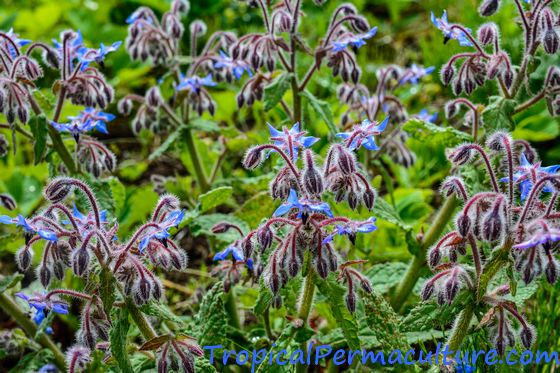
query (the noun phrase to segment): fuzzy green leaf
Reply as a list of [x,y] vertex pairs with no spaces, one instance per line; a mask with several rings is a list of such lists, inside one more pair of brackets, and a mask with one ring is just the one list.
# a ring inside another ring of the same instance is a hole
[[22,280],[23,276],[24,275],[20,273],[16,273],[11,275],[5,276],[0,276],[0,293],[4,293],[7,290],[13,287]]
[[292,74],[284,73],[275,78],[271,83],[264,88],[264,94],[263,98],[264,104],[264,110],[268,111],[275,107],[279,103],[286,92],[290,87],[290,79],[292,78]]
[[407,350],[409,347],[405,337],[401,332],[399,328],[399,322],[398,317],[392,308],[383,297],[374,290],[371,294],[364,294],[365,308],[365,316],[367,324],[374,334],[378,341],[380,341],[384,350],[391,350],[396,349]]
[[334,117],[331,109],[331,105],[327,102],[319,99],[312,94],[308,91],[304,91],[300,93],[300,94],[307,99],[311,106],[317,114],[320,117],[324,120],[328,127],[330,133],[334,136],[338,131],[338,130],[334,121]]
[[199,311],[196,317],[196,325],[198,325],[197,335],[196,335],[199,345],[204,346],[222,344],[226,337],[227,316],[224,307],[224,303],[222,298],[223,294],[223,286],[222,282],[217,282],[206,294],[201,303]]
[[403,130],[409,134],[414,139],[423,142],[427,142],[448,147],[452,147],[460,143],[470,140],[470,136],[449,126],[445,127],[442,127],[435,124],[417,119],[412,119],[403,124]]
[[148,158],[148,161],[152,161],[158,158],[168,151],[176,141],[181,135],[186,126],[182,125],[174,130],[166,139],[166,140],[151,153]]
[[113,325],[110,332],[110,342],[112,356],[116,361],[121,371],[125,373],[132,373],[134,372],[130,363],[127,351],[127,336],[130,325],[128,318],[128,307],[122,307],[122,308],[115,310],[116,316],[113,320]]
[[183,320],[177,316],[170,310],[168,306],[158,301],[150,301],[140,307],[140,310],[147,315],[157,317],[165,321],[170,321],[179,324],[183,324]]
[[484,124],[484,128],[488,131],[497,130],[504,130],[513,131],[515,128],[515,124],[511,117],[515,108],[516,102],[515,100],[507,99],[500,96],[493,96],[489,98],[490,104],[486,107],[482,113],[482,119]]
[[34,165],[40,163],[45,154],[46,150],[47,139],[48,133],[48,121],[45,115],[41,114],[34,117],[29,121],[29,125],[32,133],[34,137],[34,142],[33,146],[34,152]]
[[223,187],[219,187],[199,196],[200,207],[199,210],[202,213],[212,209],[222,204],[228,200],[232,196],[233,192],[232,187],[226,186]]

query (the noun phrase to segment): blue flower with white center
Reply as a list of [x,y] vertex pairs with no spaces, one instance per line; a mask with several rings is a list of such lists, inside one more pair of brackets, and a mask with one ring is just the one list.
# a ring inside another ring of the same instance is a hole
[[403,76],[399,82],[400,85],[407,83],[413,84],[417,84],[421,78],[432,73],[435,69],[434,65],[426,68],[412,63],[412,66],[406,70]]
[[223,250],[215,254],[213,261],[218,261],[227,260],[230,254],[235,261],[244,261],[249,269],[253,271],[253,260],[250,258],[245,261],[244,255],[241,249],[234,244],[228,246]]
[[115,116],[112,114],[103,112],[95,109],[91,107],[87,107],[77,116],[68,117],[72,122],[77,120],[83,123],[91,122],[90,126],[91,126],[100,132],[108,135],[107,123],[115,119]]
[[312,201],[304,199],[299,200],[296,191],[291,188],[289,196],[286,202],[282,203],[276,210],[273,214],[276,217],[284,215],[289,212],[293,209],[297,209],[298,211],[297,217],[306,220],[309,213],[322,213],[329,217],[334,217],[329,206],[327,203],[318,201]]
[[513,246],[513,248],[522,249],[526,249],[534,247],[540,245],[548,244],[550,245],[556,242],[560,241],[560,230],[552,228],[544,228],[534,233],[529,240]]
[[372,38],[376,34],[378,27],[376,26],[371,29],[365,33],[361,34],[353,35],[349,37],[344,37],[340,40],[336,41],[332,43],[332,52],[339,52],[346,49],[349,46],[356,48],[356,49],[361,47],[366,44],[366,40]]
[[376,220],[375,216],[368,219],[368,220],[360,222],[349,222],[345,224],[340,225],[336,225],[335,230],[330,234],[323,239],[323,243],[325,244],[333,241],[335,235],[348,235],[351,241],[354,242],[355,240],[356,233],[369,233],[374,231],[378,228],[375,224]]
[[166,241],[170,234],[168,230],[172,227],[177,227],[181,223],[184,218],[185,214],[185,210],[177,210],[172,212],[166,217],[164,221],[158,223],[158,227],[153,227],[147,230],[147,233],[143,237],[140,242],[139,247],[140,252],[143,252],[146,247],[147,247],[151,240],[156,239],[166,245]]
[[438,113],[430,114],[427,109],[422,109],[420,112],[413,116],[413,117],[429,123],[434,123],[438,116]]
[[[50,298],[46,298],[46,293],[40,294],[35,293],[32,297],[22,292],[18,292],[15,296],[25,301],[31,309],[35,309],[37,311],[50,311],[54,312],[58,314],[68,314],[68,304],[58,299]],[[36,319],[41,321],[43,319],[38,318]]]
[[202,87],[207,86],[215,86],[218,84],[212,80],[212,75],[208,74],[206,77],[202,78],[198,76],[187,77],[181,73],[179,76],[179,83],[176,87],[177,91],[185,90],[189,90],[198,93]]
[[[520,164],[513,176],[513,182],[519,184],[521,192],[520,200],[525,200],[528,196],[534,184],[543,177],[557,173],[560,168],[560,165],[556,165],[544,167],[541,167],[541,162],[539,162],[532,164],[528,161],[524,153],[522,153],[520,159]],[[544,192],[553,192],[554,188],[550,185],[546,184],[542,190]],[[509,182],[509,178],[505,177],[499,180],[505,182]]]
[[358,149],[362,146],[369,150],[378,150],[379,148],[375,142],[375,137],[381,134],[385,129],[389,120],[389,115],[380,123],[378,125],[376,121],[372,122],[366,119],[360,124],[353,127],[351,131],[336,134],[336,136],[345,140],[345,144],[348,149],[353,150]]
[[[12,27],[6,34],[17,46],[21,47],[31,43],[31,40],[24,39],[20,39],[16,33],[15,34]],[[14,58],[17,56],[16,51],[13,46],[12,44],[5,40],[1,40],[1,44],[2,42],[5,48],[6,46],[12,58]]]
[[48,241],[56,241],[57,237],[55,233],[49,230],[36,226],[32,225],[24,216],[20,214],[16,218],[12,218],[8,216],[4,215],[0,215],[0,223],[10,225],[14,224],[18,227],[23,228],[24,232],[31,235],[38,234],[42,238]]
[[[309,136],[304,136],[308,133],[305,131],[300,131],[300,126],[299,122],[294,124],[292,128],[289,130],[284,126],[281,131],[275,129],[269,122],[268,124],[270,135],[270,140],[277,146],[291,155],[293,160],[296,161],[298,156],[298,148],[307,148],[311,146],[320,139]],[[274,153],[274,150],[270,151]]]
[[59,123],[52,121],[50,123],[57,131],[62,132],[67,132],[71,134],[77,142],[78,141],[80,134],[92,131],[97,128],[95,124],[92,120],[86,120],[85,122],[79,119],[75,119],[68,123]]
[[[431,20],[434,25],[444,34],[444,44],[451,39],[456,39],[461,46],[474,46],[463,31],[457,29],[453,29],[451,24],[449,24],[446,11],[445,9],[441,18],[436,18],[433,12],[431,14]],[[464,28],[469,32],[472,31],[468,28]]]
[[77,55],[78,59],[82,64],[81,70],[84,70],[91,62],[95,62],[101,65],[108,54],[116,51],[121,45],[123,41],[117,41],[106,47],[102,42],[99,49],[92,49],[83,47],[77,50]]
[[238,81],[242,77],[245,72],[247,72],[248,76],[252,78],[252,73],[248,63],[242,60],[235,60],[230,57],[224,52],[220,50],[220,57],[216,59],[216,61],[214,64],[214,68],[219,69],[230,69]]

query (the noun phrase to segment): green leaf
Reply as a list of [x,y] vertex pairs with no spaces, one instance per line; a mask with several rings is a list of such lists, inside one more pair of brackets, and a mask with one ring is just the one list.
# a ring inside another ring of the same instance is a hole
[[428,331],[436,328],[440,329],[453,323],[459,313],[464,309],[467,304],[472,303],[472,293],[464,291],[459,294],[452,303],[439,306],[434,299],[422,302],[412,309],[406,317],[401,322],[403,332]]
[[396,225],[406,231],[412,229],[412,227],[405,223],[393,206],[383,199],[382,198],[378,198],[375,203],[373,210],[373,215],[392,224]]
[[451,126],[443,127],[417,119],[412,119],[403,124],[403,130],[409,134],[412,138],[421,142],[429,142],[430,144],[439,145],[447,147],[452,147],[463,142],[468,141],[472,138],[465,133],[457,130]]
[[306,98],[318,116],[322,118],[326,123],[328,127],[330,133],[334,136],[338,131],[338,130],[334,121],[334,117],[331,109],[331,105],[327,102],[316,98],[313,94],[306,90],[302,92],[301,91],[300,95]]
[[262,220],[262,219],[270,217],[275,209],[274,202],[270,197],[269,192],[263,191],[254,195],[245,202],[235,214],[238,217],[249,223],[250,227],[256,227]]
[[408,264],[401,262],[389,262],[377,264],[366,270],[364,274],[368,277],[375,291],[384,294],[399,283],[402,279],[408,268]]
[[[39,371],[41,367],[49,363],[52,363],[54,357],[52,353],[49,349],[41,349],[41,350],[29,352],[17,360],[16,366],[11,369],[8,373],[34,372]],[[5,369],[4,371],[7,371],[6,366]]]
[[34,164],[36,165],[40,163],[45,154],[46,150],[46,146],[48,133],[48,121],[45,115],[41,114],[33,117],[29,122],[30,129],[34,137],[34,142],[33,146],[34,152]]
[[268,85],[264,89],[264,94],[263,98],[264,104],[264,110],[268,111],[275,107],[281,100],[285,93],[290,87],[290,80],[292,77],[292,73],[283,73],[277,77]]
[[507,99],[500,96],[493,96],[489,98],[490,104],[486,106],[482,114],[482,121],[487,132],[495,130],[504,130],[513,131],[515,128],[515,124],[511,117],[515,108],[516,102],[515,100]]
[[162,320],[166,321],[170,321],[176,323],[180,325],[184,324],[183,320],[176,315],[170,310],[168,306],[158,301],[150,301],[140,307],[140,310],[147,315],[157,317]]
[[168,151],[175,142],[181,135],[186,126],[182,125],[174,130],[166,139],[166,140],[151,153],[148,158],[148,161],[152,161],[158,158]]
[[374,290],[371,294],[364,294],[365,307],[365,316],[368,327],[373,331],[375,336],[382,346],[384,350],[393,350],[395,349],[408,350],[409,347],[405,337],[401,332],[399,328],[399,322],[398,317],[392,308],[383,297]]
[[11,275],[5,276],[0,276],[0,293],[4,293],[7,290],[13,287],[21,281],[24,276],[22,275],[24,274],[16,273]]
[[189,227],[193,236],[205,235],[214,237],[221,242],[230,243],[239,238],[239,233],[234,230],[228,230],[227,232],[220,234],[214,234],[210,229],[216,224],[225,221],[239,226],[245,232],[249,231],[248,225],[242,220],[234,216],[226,214],[209,214],[207,215],[199,216],[188,224]]
[[128,318],[128,307],[122,307],[122,308],[115,310],[116,316],[113,320],[113,324],[110,333],[110,342],[112,356],[116,361],[121,371],[125,373],[132,373],[134,372],[128,357],[127,348],[128,345],[127,340],[127,336],[130,325]]
[[490,258],[486,263],[483,268],[483,270],[479,280],[479,284],[477,288],[477,301],[481,301],[485,294],[488,288],[489,283],[499,270],[505,267],[508,263],[508,259],[509,251],[507,247],[502,247],[492,252],[492,256]]
[[110,315],[116,296],[115,297],[116,282],[115,278],[112,274],[110,270],[103,269],[99,276],[99,295],[103,304],[104,311],[109,315]]
[[266,286],[262,280],[260,282],[258,297],[254,306],[253,311],[255,315],[262,315],[272,302],[273,296],[269,289]]
[[232,196],[233,192],[233,188],[228,186],[219,187],[199,196],[200,207],[199,210],[202,213],[212,209],[222,204],[228,200]]
[[195,363],[195,371],[199,373],[213,373],[217,372],[216,368],[212,365],[208,359],[204,357],[197,357]]
[[360,349],[360,340],[358,334],[358,327],[355,315],[351,314],[346,307],[344,298],[346,291],[345,287],[344,287],[337,282],[332,272],[327,279],[323,279],[316,277],[315,283],[321,294],[324,295],[332,313],[348,344],[348,348],[355,350]]
[[201,302],[200,309],[196,317],[196,324],[198,328],[196,337],[199,345],[204,346],[222,344],[226,337],[227,316],[224,307],[224,303],[222,298],[223,294],[223,285],[221,281],[215,284],[206,294]]

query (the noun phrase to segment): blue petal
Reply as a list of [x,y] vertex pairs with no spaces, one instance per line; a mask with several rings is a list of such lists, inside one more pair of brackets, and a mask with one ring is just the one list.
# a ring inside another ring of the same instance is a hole
[[277,130],[269,123],[267,123],[268,127],[269,127],[270,137],[279,137],[283,135],[283,133]]
[[52,308],[52,309],[55,313],[62,314],[68,314],[68,306],[64,304],[56,303],[55,303]]
[[37,233],[39,236],[48,241],[53,241],[53,242],[57,241],[57,237],[55,233],[47,230],[38,230]]
[[290,211],[293,207],[293,206],[286,203],[281,204],[272,215],[276,217],[281,216],[285,214]]
[[319,138],[313,137],[309,136],[311,137],[302,137],[300,141],[303,146],[303,147],[307,148],[311,146],[319,140]]
[[249,269],[249,270],[253,271],[254,267],[254,264],[253,259],[250,258],[246,260],[246,264]]
[[14,223],[13,219],[9,216],[5,215],[0,215],[0,223],[5,224],[14,224]]

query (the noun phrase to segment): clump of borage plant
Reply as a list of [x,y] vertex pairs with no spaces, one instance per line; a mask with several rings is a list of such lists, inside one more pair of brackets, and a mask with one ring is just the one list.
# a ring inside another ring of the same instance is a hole
[[[356,310],[357,292],[360,288],[369,293],[373,291],[369,280],[352,266],[364,262],[359,260],[342,261],[340,254],[334,249],[333,238],[337,235],[344,235],[354,244],[357,233],[368,233],[377,229],[373,217],[363,221],[354,221],[343,216],[334,216],[326,199],[331,193],[338,204],[345,200],[353,210],[362,205],[371,210],[375,204],[376,193],[358,162],[354,151],[363,146],[375,144],[374,136],[378,134],[378,127],[385,125],[366,122],[347,135],[345,142],[331,145],[322,165],[318,164],[317,157],[309,148],[318,140],[302,131],[297,123],[291,128],[285,127],[279,130],[269,125],[271,143],[254,146],[247,151],[242,166],[251,170],[261,166],[268,157],[279,156],[284,163],[270,183],[270,197],[283,201],[272,216],[251,232],[244,234],[240,228],[229,222],[222,222],[214,227],[214,232],[219,233],[235,228],[240,234],[240,238],[215,256],[213,260],[225,260],[231,252],[233,260],[226,263],[232,270],[240,264],[246,264],[257,279],[261,278],[273,295],[272,303],[276,308],[282,305],[280,291],[287,282],[301,273],[305,280],[302,290],[299,318],[305,325],[312,307],[316,278],[325,279],[331,273],[337,273],[337,279],[346,285],[346,306],[351,313]],[[369,132],[362,131],[368,124]]]
[[[560,116],[560,69],[553,65],[549,66],[544,79],[535,92],[531,85],[531,75],[534,71],[537,54],[541,50],[550,55],[556,55],[559,49],[560,39],[558,32],[558,17],[550,7],[552,0],[540,1],[526,1],[514,0],[524,35],[524,50],[518,67],[514,64],[507,51],[501,48],[499,27],[493,22],[485,23],[478,28],[475,36],[470,29],[459,24],[449,23],[446,10],[439,19],[432,12],[431,19],[435,26],[443,32],[445,43],[453,39],[457,40],[461,46],[472,47],[475,51],[463,52],[453,55],[440,71],[442,83],[452,86],[453,92],[457,96],[464,92],[469,96],[477,87],[485,85],[489,81],[497,82],[502,99],[511,100],[511,109],[504,107],[505,115],[514,115],[530,108],[544,99],[551,116]],[[459,112],[462,105],[469,110],[463,123],[472,128],[473,139],[477,139],[479,129],[482,123],[481,112],[482,107],[465,98],[459,98],[446,103],[446,115],[451,118]],[[493,15],[499,8],[501,0],[484,0],[479,7],[480,14],[485,17]]]
[[[69,314],[69,299],[82,302],[80,314],[80,327],[76,334],[76,343],[66,353],[66,358],[48,336],[38,340],[53,352],[58,367],[73,372],[85,370],[98,350],[105,352],[104,361],[108,361],[114,353],[119,366],[126,355],[126,335],[116,344],[112,344],[114,331],[119,318],[131,316],[146,342],[139,350],[155,352],[158,372],[182,369],[186,372],[194,372],[194,357],[204,354],[193,339],[183,334],[165,328],[164,334],[158,335],[147,314],[140,307],[151,302],[161,302],[164,295],[164,288],[154,270],[184,270],[187,265],[187,255],[171,237],[171,231],[181,223],[185,213],[176,197],[167,194],[161,197],[148,221],[140,226],[128,239],[122,240],[117,236],[118,222],[110,218],[106,211],[102,211],[98,200],[88,185],[77,179],[61,177],[51,181],[44,190],[44,195],[49,204],[33,217],[18,216],[14,218],[0,215],[0,223],[14,225],[22,230],[25,238],[25,245],[16,252],[16,262],[22,272],[30,271],[38,244],[43,246],[36,270],[37,277],[46,291],[33,293],[20,292],[17,296],[26,302],[33,311],[32,319],[45,333],[53,333],[48,323],[55,314]],[[2,307],[29,332],[27,317],[11,299],[2,295]],[[85,279],[81,290],[57,288],[70,268],[74,276]],[[81,194],[87,202],[85,211],[70,205],[74,195]]]
[[[514,140],[506,132],[497,132],[488,137],[486,148],[474,143],[460,145],[449,153],[449,159],[457,167],[480,160],[490,182],[490,189],[472,194],[460,176],[450,176],[442,183],[442,193],[448,197],[454,196],[462,202],[462,207],[456,216],[454,230],[441,236],[428,252],[427,260],[435,275],[424,284],[421,294],[423,301],[435,296],[440,305],[453,303],[463,291],[472,294],[463,306],[448,342],[450,349],[458,350],[468,332],[474,314],[482,315],[478,328],[487,327],[489,340],[501,356],[508,347],[514,347],[518,338],[527,350],[536,340],[536,331],[507,294],[515,295],[518,277],[528,284],[543,275],[549,283],[557,282],[560,266],[555,256],[560,242],[560,217],[557,206],[560,181],[559,166],[542,167],[535,151],[524,140]],[[510,284],[502,284],[498,278],[500,273],[505,274]],[[498,158],[500,162],[498,167],[493,166],[491,160]],[[470,247],[471,256],[466,255]],[[498,177],[503,171],[504,177]]]
[[[44,157],[46,150],[45,141],[39,138],[42,131],[48,131],[51,141],[49,145],[57,152],[64,165],[63,172],[74,173],[79,171],[77,163],[96,176],[100,175],[103,170],[113,171],[115,167],[115,156],[100,142],[89,136],[80,134],[96,129],[101,132],[107,133],[106,123],[114,118],[111,114],[102,112],[114,98],[113,89],[100,71],[95,65],[103,67],[106,56],[119,48],[121,42],[116,42],[108,46],[101,44],[99,49],[85,47],[81,33],[68,30],[61,33],[60,40],[54,40],[54,47],[44,43],[21,39],[11,30],[7,32],[0,32],[0,52],[3,57],[0,61],[0,113],[4,114],[8,123],[1,127],[11,130],[13,135],[12,147],[15,153],[16,147],[15,136],[16,132],[35,142],[35,161],[39,161]],[[51,87],[57,96],[51,119],[47,119],[47,110],[42,107],[35,97],[35,91],[40,88],[41,79],[44,75],[43,68],[33,56],[36,52],[41,52],[43,63],[48,67],[58,72],[59,76]],[[69,100],[72,104],[86,107],[78,116],[68,118],[70,123],[60,123],[60,116],[64,105]],[[70,153],[58,132],[71,133],[76,141],[75,158]],[[30,124],[33,134],[22,128],[26,124]]]

